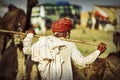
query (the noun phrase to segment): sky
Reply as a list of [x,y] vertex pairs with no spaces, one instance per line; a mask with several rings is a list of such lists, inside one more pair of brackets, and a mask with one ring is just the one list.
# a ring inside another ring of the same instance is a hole
[[[119,5],[120,7],[120,0],[38,0],[39,3],[38,4],[44,3],[47,2],[62,1],[68,1],[72,4],[76,4],[81,6],[82,8],[81,12],[84,12],[89,11],[93,9],[94,9],[94,5]],[[4,1],[8,4],[13,4],[20,8],[24,9],[26,12],[26,8],[27,0],[4,0],[0,0],[0,4],[2,1]]]

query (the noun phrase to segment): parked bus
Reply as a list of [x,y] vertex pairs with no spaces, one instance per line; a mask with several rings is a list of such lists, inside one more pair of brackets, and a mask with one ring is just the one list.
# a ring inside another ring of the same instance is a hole
[[81,6],[68,3],[69,2],[57,2],[55,3],[49,3],[39,4],[33,7],[32,10],[31,18],[31,22],[34,27],[34,24],[36,29],[38,30],[38,27],[36,28],[36,23],[37,25],[38,26],[39,24],[39,30],[40,28],[42,32],[43,29],[43,32],[47,30],[45,29],[49,29],[51,28],[51,24],[56,20],[63,17],[66,17],[71,19],[73,23],[73,27],[74,29],[76,24],[80,24],[80,20],[81,18],[80,16]]

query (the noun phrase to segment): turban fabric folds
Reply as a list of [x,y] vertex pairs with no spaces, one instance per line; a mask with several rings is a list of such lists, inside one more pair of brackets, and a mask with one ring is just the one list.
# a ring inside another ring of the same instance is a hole
[[70,19],[64,18],[62,18],[56,21],[52,24],[52,31],[55,32],[66,32],[71,30],[72,28],[72,21]]

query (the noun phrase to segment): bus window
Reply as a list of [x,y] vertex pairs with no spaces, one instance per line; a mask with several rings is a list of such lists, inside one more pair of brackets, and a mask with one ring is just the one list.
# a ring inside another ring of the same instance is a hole
[[32,11],[31,18],[36,20],[37,22],[37,18],[43,17],[40,15],[41,13],[40,7],[43,6],[45,12],[44,15],[45,15],[44,18],[45,23],[46,27],[50,29],[51,26],[49,25],[53,24],[51,23],[58,19],[64,17],[72,18],[71,19],[73,22],[73,26],[77,25],[75,24],[80,24],[80,19],[81,17],[80,16],[81,6],[72,4],[65,4],[67,3],[63,4],[64,3],[60,4],[60,3],[57,4],[53,3],[55,4],[51,3],[46,3],[38,5],[37,5],[32,8]]
[[67,14],[71,14],[71,11],[70,6],[64,6],[64,13]]
[[77,13],[76,12],[74,8],[72,7],[74,6],[70,6],[71,12],[73,15]]
[[57,9],[59,14],[63,14],[64,12],[64,7],[62,6],[58,6]]
[[47,6],[45,7],[46,15],[51,15],[55,14],[55,10],[54,6]]

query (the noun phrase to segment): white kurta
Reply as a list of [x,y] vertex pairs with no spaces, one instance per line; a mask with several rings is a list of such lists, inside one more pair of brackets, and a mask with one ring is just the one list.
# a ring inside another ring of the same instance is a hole
[[32,58],[33,61],[38,62],[39,62],[38,68],[41,74],[42,79],[45,80],[73,80],[72,68],[71,64],[71,60],[75,63],[79,65],[80,66],[87,66],[85,65],[90,64],[95,61],[98,56],[99,56],[100,52],[101,51],[97,50],[91,54],[86,57],[82,56],[82,55],[75,45],[74,43],[60,40],[60,39],[53,36],[41,37],[39,39],[36,43],[32,45],[33,34],[29,33],[26,37],[23,42],[23,50],[24,54],[31,54]]

